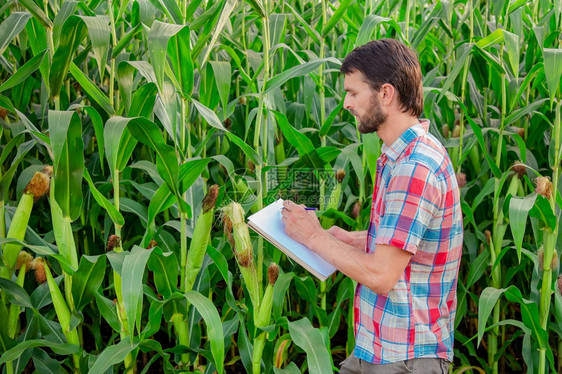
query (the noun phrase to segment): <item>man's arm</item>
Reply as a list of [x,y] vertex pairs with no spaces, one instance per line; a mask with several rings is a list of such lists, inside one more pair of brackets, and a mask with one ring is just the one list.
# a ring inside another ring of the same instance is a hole
[[350,245],[361,250],[365,250],[366,240],[367,242],[368,231],[364,230],[365,231],[348,231],[341,228],[337,226],[333,226],[326,230],[326,231],[336,238],[344,242],[345,243]]
[[282,213],[286,231],[289,236],[302,243],[334,265],[341,272],[379,294],[388,293],[400,278],[409,262],[412,254],[399,248],[388,245],[377,245],[375,251],[371,254],[364,252],[364,244],[359,248],[344,242],[323,229],[320,225],[316,216],[305,210],[303,206],[298,205],[289,201],[285,201]]

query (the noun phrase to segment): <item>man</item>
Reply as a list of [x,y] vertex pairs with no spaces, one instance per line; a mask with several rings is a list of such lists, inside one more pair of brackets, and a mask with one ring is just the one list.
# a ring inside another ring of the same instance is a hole
[[359,132],[364,133],[376,132],[384,143],[378,162],[369,229],[361,232],[350,232],[335,226],[327,230],[322,229],[316,217],[299,205],[286,200],[282,212],[287,234],[310,248],[357,282],[354,305],[356,345],[354,351],[342,364],[341,373],[446,373],[453,357],[454,323],[456,304],[456,287],[462,249],[462,217],[457,183],[452,165],[446,151],[436,138],[427,132],[429,123],[418,119],[423,112],[423,92],[419,62],[414,52],[398,41],[386,39],[371,42],[355,49],[343,61],[341,72],[345,74],[344,87],[347,93],[343,106],[357,118]]

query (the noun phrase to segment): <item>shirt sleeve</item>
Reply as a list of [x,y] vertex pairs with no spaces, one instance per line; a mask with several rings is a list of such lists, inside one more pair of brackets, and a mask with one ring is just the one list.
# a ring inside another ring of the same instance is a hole
[[396,166],[391,174],[384,198],[384,212],[381,216],[379,225],[375,234],[375,244],[382,244],[391,245],[405,250],[415,255],[420,242],[427,230],[432,220],[437,214],[441,206],[442,194],[434,173],[424,164],[413,162],[406,162]]

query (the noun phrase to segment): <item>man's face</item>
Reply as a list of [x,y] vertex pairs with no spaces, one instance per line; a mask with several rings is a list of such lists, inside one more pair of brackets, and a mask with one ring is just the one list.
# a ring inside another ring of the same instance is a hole
[[365,80],[362,73],[358,71],[354,71],[345,75],[344,84],[344,88],[347,94],[344,100],[344,108],[348,110],[351,114],[357,118],[358,122],[358,131],[363,134],[377,131],[382,123],[386,122],[387,116],[383,111],[379,98],[378,100],[377,92],[373,91],[369,84]]

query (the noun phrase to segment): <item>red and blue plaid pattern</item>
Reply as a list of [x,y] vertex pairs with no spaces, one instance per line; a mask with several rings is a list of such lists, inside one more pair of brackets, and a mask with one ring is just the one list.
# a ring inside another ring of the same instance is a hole
[[452,164],[445,149],[436,138],[427,132],[428,121],[408,128],[390,147],[383,145],[382,154],[378,162],[366,251],[373,253],[377,244],[391,245],[406,250],[414,255],[398,282],[388,294],[377,294],[361,284],[357,285],[354,308],[356,344],[354,354],[365,361],[381,364],[416,358],[442,358],[452,362],[453,356],[454,326],[456,307],[456,287],[462,249],[462,216],[458,186]]

